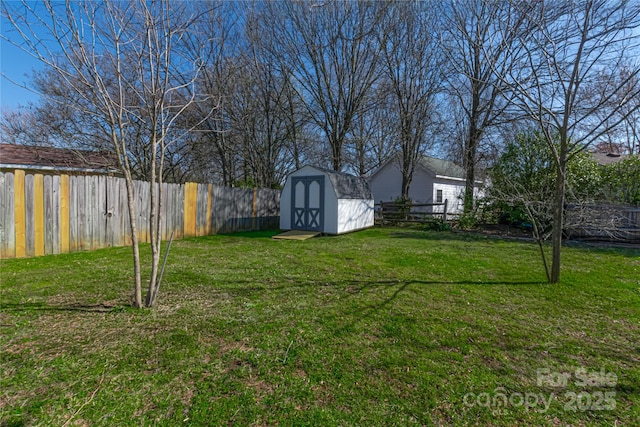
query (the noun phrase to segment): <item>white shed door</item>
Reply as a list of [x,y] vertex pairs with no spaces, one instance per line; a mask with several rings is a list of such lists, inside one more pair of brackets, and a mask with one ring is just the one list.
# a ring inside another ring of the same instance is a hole
[[324,175],[319,176],[303,177],[292,177],[292,205],[291,219],[292,229],[311,231],[322,231],[324,220]]

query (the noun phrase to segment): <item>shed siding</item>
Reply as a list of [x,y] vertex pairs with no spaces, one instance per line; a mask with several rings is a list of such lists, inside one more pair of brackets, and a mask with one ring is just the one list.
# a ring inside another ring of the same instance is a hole
[[338,234],[338,229],[339,203],[341,203],[345,200],[338,200],[335,192],[330,183],[328,178],[325,175],[325,199],[324,222],[324,228],[323,232],[330,234]]
[[280,229],[285,230],[291,230],[291,201],[292,197],[290,179],[287,179],[282,191],[280,203]]
[[338,221],[336,234],[357,230],[370,227],[374,225],[374,200],[358,199],[341,199],[339,202],[337,216]]

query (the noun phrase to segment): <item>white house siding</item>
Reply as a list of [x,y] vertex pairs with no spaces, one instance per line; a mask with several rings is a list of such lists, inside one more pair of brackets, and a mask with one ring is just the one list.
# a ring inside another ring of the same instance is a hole
[[[462,196],[464,192],[464,182],[460,181],[447,180],[439,178],[433,184],[433,201],[437,201],[437,190],[442,190],[442,201],[448,200],[447,213],[460,213],[463,211]],[[433,212],[443,212],[443,206],[433,206]]]
[[[337,227],[336,234],[357,230],[370,227],[374,225],[374,213],[373,209],[374,205],[374,200],[356,199],[341,199],[338,203]],[[330,233],[333,231],[327,231]]]
[[425,203],[433,203],[433,174],[421,167],[419,167],[415,170],[409,190],[409,198],[418,204]]
[[[418,164],[414,173],[409,192],[409,197],[417,204],[429,204],[437,202],[437,191],[442,190],[442,201],[448,200],[447,209],[449,213],[460,213],[464,210],[462,197],[464,193],[465,183],[464,179],[453,176],[437,175],[422,164]],[[380,168],[370,179],[370,187],[376,203],[395,201],[401,194],[402,176],[398,159],[392,159]],[[442,212],[443,206],[414,208],[424,211]],[[476,187],[474,193],[475,198],[482,197],[484,193],[481,188]]]

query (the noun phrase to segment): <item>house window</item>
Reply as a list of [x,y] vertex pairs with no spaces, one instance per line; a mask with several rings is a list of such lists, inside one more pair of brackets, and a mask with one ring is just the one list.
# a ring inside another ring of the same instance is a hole
[[442,203],[443,201],[443,190],[439,189],[437,190],[436,191],[436,203]]

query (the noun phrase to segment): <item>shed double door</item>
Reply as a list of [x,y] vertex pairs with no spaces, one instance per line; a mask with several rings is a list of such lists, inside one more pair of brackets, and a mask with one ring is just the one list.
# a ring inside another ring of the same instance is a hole
[[291,219],[292,229],[310,231],[322,231],[324,223],[324,175],[319,176],[301,177],[292,177],[292,205]]

